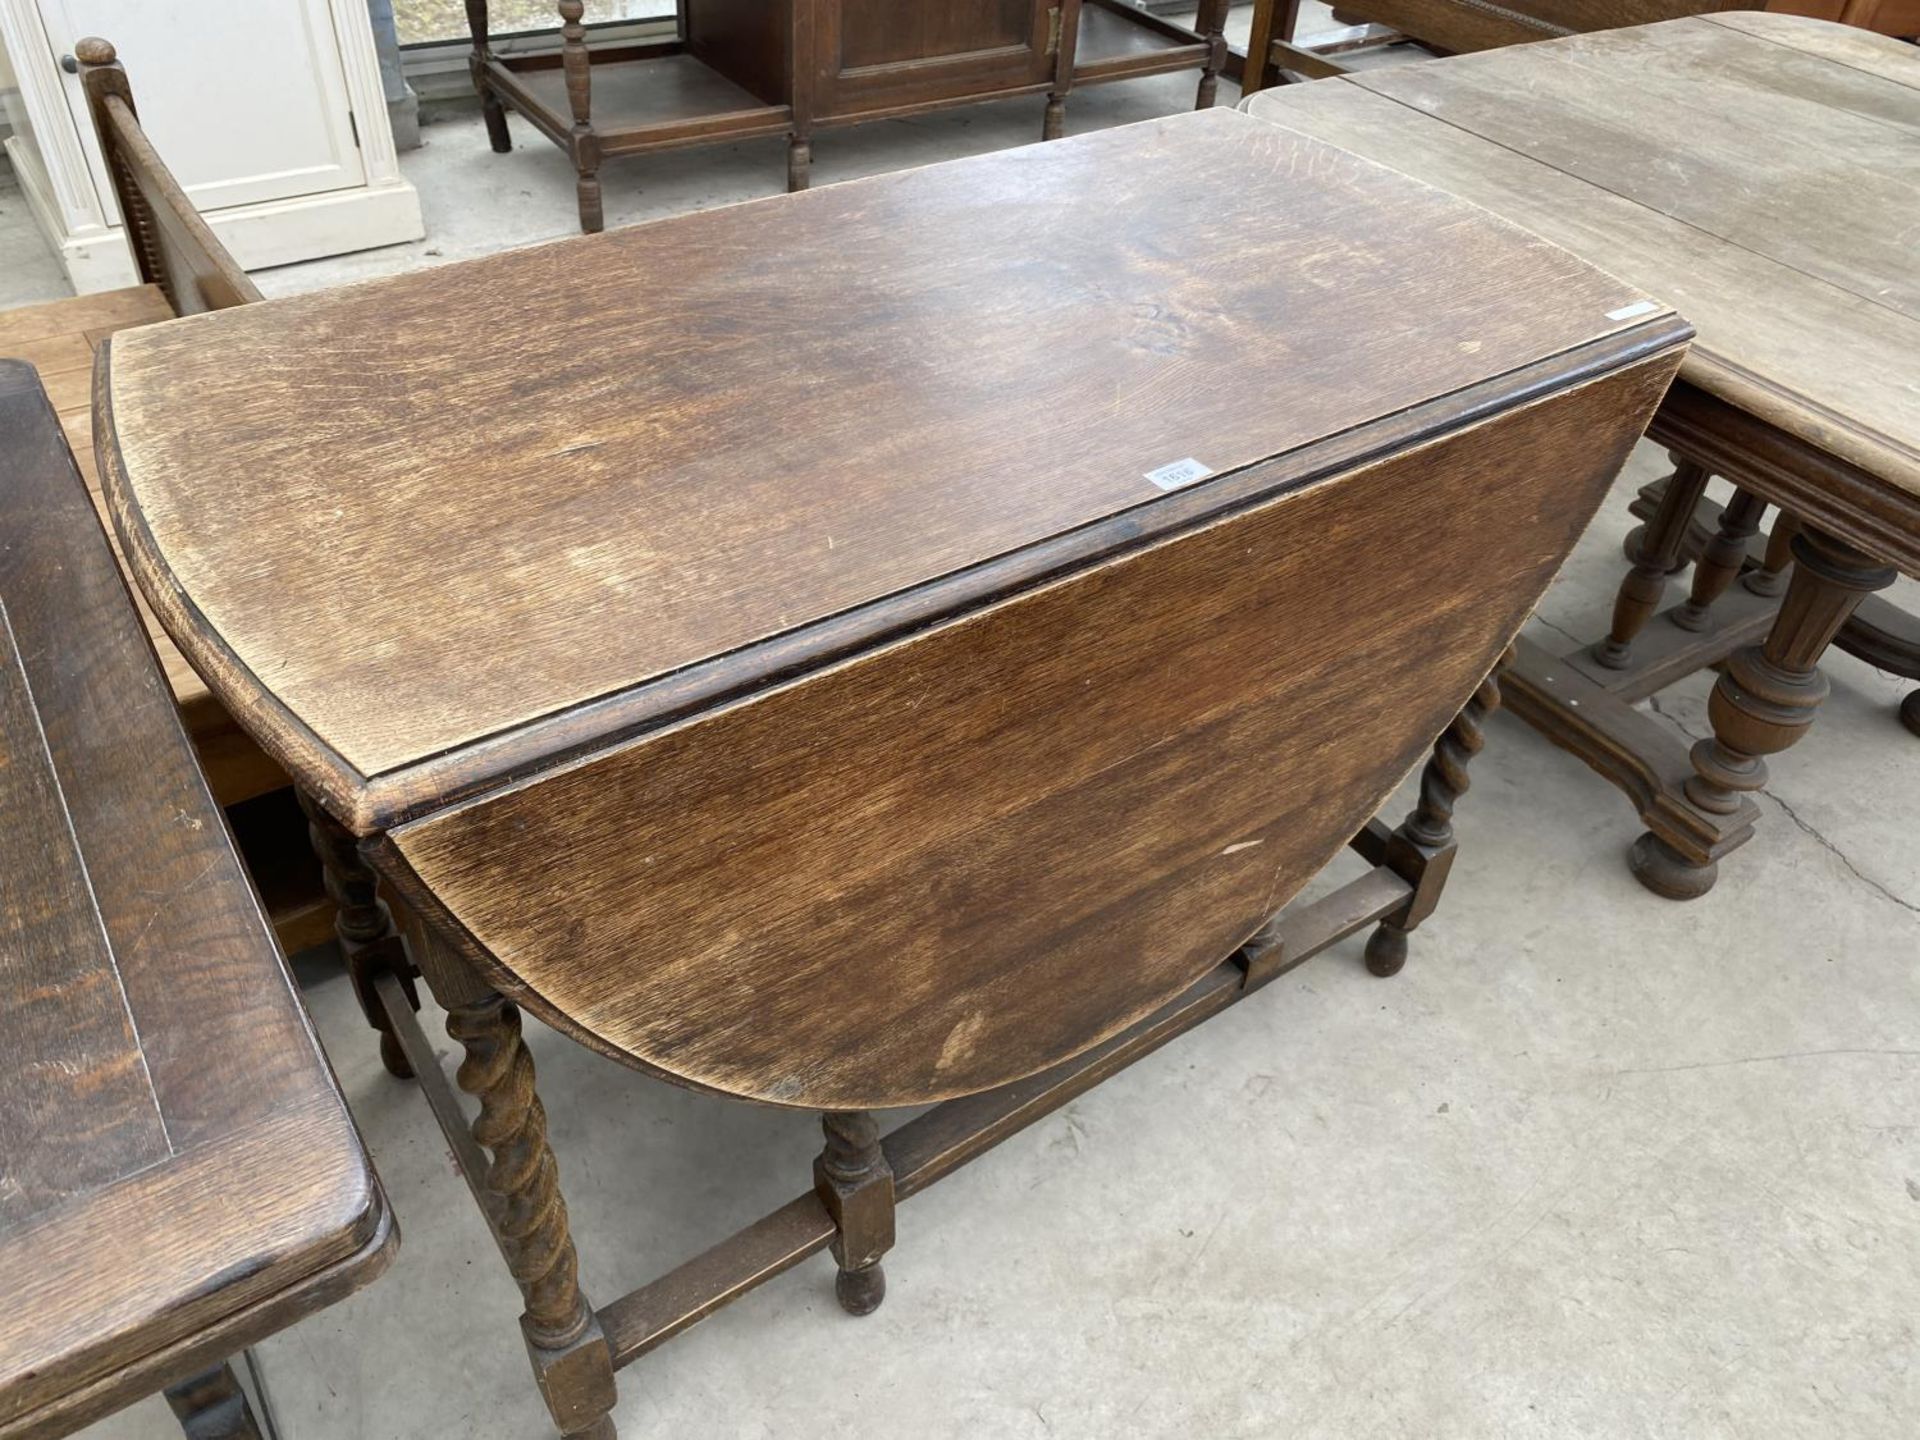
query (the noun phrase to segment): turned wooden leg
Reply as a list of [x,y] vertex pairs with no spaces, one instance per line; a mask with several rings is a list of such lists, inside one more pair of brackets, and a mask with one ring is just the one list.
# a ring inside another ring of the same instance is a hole
[[1749,539],[1757,532],[1767,502],[1745,490],[1737,490],[1723,511],[1715,534],[1708,541],[1695,565],[1690,598],[1671,614],[1674,624],[1696,633],[1707,628],[1712,606],[1739,574],[1746,558]]
[[1196,18],[1196,30],[1206,41],[1209,48],[1197,90],[1196,109],[1210,109],[1216,102],[1219,76],[1228,55],[1224,31],[1230,0],[1203,0]]
[[858,1316],[873,1313],[885,1297],[885,1274],[880,1260],[895,1240],[893,1175],[881,1145],[877,1123],[870,1112],[829,1112],[822,1117],[826,1145],[815,1163],[815,1185],[837,1228],[830,1247],[838,1268],[835,1290],[837,1300],[847,1313]]
[[1066,97],[1064,93],[1056,92],[1049,94],[1044,112],[1042,140],[1047,142],[1063,138]]
[[558,0],[557,8],[562,21],[562,63],[571,116],[570,151],[578,173],[577,198],[583,233],[597,233],[604,228],[601,185],[597,174],[600,158],[599,139],[591,126],[591,62],[583,25],[584,0]]
[[487,0],[465,0],[465,7],[473,49],[469,62],[471,78],[479,95],[491,147],[496,153],[507,153],[512,149],[504,108],[486,80],[485,68],[490,56],[490,38]]
[[1769,535],[1767,548],[1762,565],[1745,576],[1742,583],[1752,593],[1767,597],[1778,596],[1784,592],[1787,582],[1787,572],[1791,562],[1791,542],[1797,530],[1797,522],[1784,511],[1778,511]]
[[504,107],[491,90],[483,86],[481,92],[483,116],[491,148],[495,153],[510,153],[513,147]]
[[470,1133],[488,1158],[483,1187],[489,1220],[523,1298],[522,1331],[537,1382],[559,1429],[565,1436],[614,1440],[611,1412],[616,1396],[611,1350],[578,1279],[577,1259],[531,1056],[524,1043],[518,1008],[488,985],[443,938],[424,925],[415,931],[421,972],[446,1012],[446,1031],[465,1051],[455,1077],[459,1088],[480,1102]]
[[305,792],[296,795],[309,822],[309,842],[320,860],[326,891],[336,907],[335,931],[359,1004],[370,1025],[380,1034],[380,1054],[386,1070],[400,1079],[414,1075],[372,986],[377,975],[390,972],[399,979],[414,1010],[420,1007],[414,979],[416,973],[388,908],[378,895],[377,879],[361,855],[355,837]]
[[1271,62],[1272,42],[1277,37],[1288,40],[1293,39],[1290,27],[1297,22],[1298,0],[1254,0],[1247,44],[1247,57],[1239,87],[1244,98],[1266,87]]
[[248,1398],[239,1383],[230,1363],[223,1363],[166,1388],[165,1397],[188,1440],[262,1440],[263,1434]]
[[1514,658],[1509,649],[1436,742],[1432,756],[1422,771],[1418,804],[1390,838],[1385,863],[1414,886],[1414,894],[1402,911],[1381,921],[1364,950],[1369,971],[1387,978],[1402,970],[1408,953],[1408,935],[1435,907],[1457,848],[1452,822],[1455,805],[1471,786],[1467,766],[1484,745],[1484,719],[1500,705],[1499,674]]
[[577,182],[577,195],[582,233],[598,233],[604,230],[604,217],[601,182],[595,172],[581,172]]
[[796,133],[789,137],[787,191],[793,193],[807,190],[810,185],[811,150],[809,137]]
[[1593,648],[1596,660],[1609,668],[1624,669],[1631,661],[1632,641],[1658,607],[1665,593],[1667,581],[1679,561],[1693,514],[1710,478],[1707,470],[1676,456],[1676,469],[1667,482],[1658,510],[1646,528],[1639,554],[1617,593],[1611,632]]
[[[1733,814],[1745,793],[1759,789],[1767,782],[1766,756],[1785,750],[1804,734],[1829,687],[1816,665],[1831,640],[1866,595],[1892,584],[1896,571],[1832,537],[1802,526],[1792,543],[1794,564],[1785,597],[1763,645],[1743,648],[1730,657],[1712,692],[1708,709],[1714,735],[1695,744],[1690,755],[1695,774],[1686,781],[1686,795],[1709,814]],[[1631,859],[1633,872],[1648,888],[1669,898],[1688,899],[1707,892],[1716,877],[1716,865],[1695,866],[1649,831],[1636,842]]]

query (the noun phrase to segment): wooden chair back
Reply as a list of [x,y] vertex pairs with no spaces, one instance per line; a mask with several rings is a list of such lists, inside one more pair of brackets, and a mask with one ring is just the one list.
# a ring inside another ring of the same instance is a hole
[[141,128],[128,77],[109,41],[87,37],[74,47],[82,82],[105,161],[117,195],[131,249],[142,280],[159,286],[178,316],[217,310],[261,299],[260,292],[202,219]]

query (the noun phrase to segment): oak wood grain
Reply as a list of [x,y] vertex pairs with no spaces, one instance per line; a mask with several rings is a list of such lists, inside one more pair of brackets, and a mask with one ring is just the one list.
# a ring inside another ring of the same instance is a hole
[[0,501],[8,541],[0,550],[0,718],[8,852],[0,869],[0,968],[9,992],[0,1010],[0,1290],[0,1435],[51,1434],[45,1414],[93,1411],[160,1381],[147,1358],[246,1312],[283,1323],[307,1308],[306,1282],[349,1261],[370,1280],[392,1238],[383,1201],[194,755],[55,417],[28,365],[0,361]]
[[[1210,112],[475,261],[459,281],[444,270],[195,318],[112,343],[98,384],[100,464],[130,558],[165,625],[273,753],[360,830],[367,782],[681,672],[1152,501],[1144,472],[1191,455],[1223,473],[1478,383],[1636,322],[1604,318],[1641,295],[1478,211],[1307,139]],[[468,303],[447,305],[448,284],[465,283]]]
[[[108,946],[91,903],[84,864],[73,841],[57,779],[39,731],[25,676],[10,646],[0,669],[0,810],[13,843],[0,874],[0,992],[5,998],[4,1042],[0,1048],[0,1227],[11,1228],[61,1200],[170,1154],[166,1133]],[[85,1075],[84,1105],[73,1104],[76,1075]]]
[[1247,111],[1393,165],[1524,223],[1680,307],[1701,332],[1682,374],[1692,385],[1765,422],[1844,469],[1831,486],[1838,506],[1872,513],[1878,545],[1890,530],[1920,534],[1920,397],[1906,380],[1920,367],[1920,321],[1910,228],[1920,152],[1920,58],[1895,41],[1786,16],[1737,15],[1677,21],[1632,32],[1611,32],[1270,92],[1251,98]]
[[[515,994],[581,1039],[678,1080],[754,1099],[831,1110],[920,1103],[1017,1079],[1094,1044],[1171,998],[1248,937],[1356,832],[1480,680],[1570,549],[1679,361],[1673,348],[1616,374],[1303,490],[1299,489],[726,710],[397,830],[391,844],[411,887],[463,930]],[[1337,577],[1367,575],[1364,594],[1333,600]]]
[[[1914,196],[1920,188],[1920,56],[1897,42],[1861,36],[1869,45],[1909,57],[1904,75],[1876,74],[1703,18],[1574,37],[1552,44],[1460,58],[1444,66],[1392,66],[1353,83],[1693,227],[1771,266],[1816,277],[1913,320],[1920,320],[1920,266],[1914,265]],[[1818,22],[1802,21],[1783,34],[1828,29]]]

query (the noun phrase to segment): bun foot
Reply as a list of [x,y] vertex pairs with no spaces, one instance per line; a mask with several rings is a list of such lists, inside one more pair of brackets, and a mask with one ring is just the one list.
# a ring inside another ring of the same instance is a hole
[[1920,690],[1915,690],[1907,695],[1900,706],[1899,715],[1902,722],[1915,736],[1920,736]]
[[835,1289],[836,1298],[842,1309],[852,1316],[867,1316],[878,1309],[885,1297],[886,1286],[883,1266],[878,1262],[857,1270],[840,1270],[836,1272]]
[[1408,932],[1389,922],[1382,922],[1368,939],[1365,951],[1367,969],[1375,976],[1387,978],[1398,974],[1404,966],[1408,953]]
[[1717,862],[1710,861],[1702,865],[1692,863],[1657,836],[1648,831],[1632,845],[1629,855],[1629,869],[1644,887],[1657,895],[1677,901],[1695,900],[1710,891],[1717,879]]

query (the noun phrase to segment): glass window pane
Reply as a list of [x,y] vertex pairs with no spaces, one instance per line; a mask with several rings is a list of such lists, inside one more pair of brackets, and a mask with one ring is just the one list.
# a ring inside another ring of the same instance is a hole
[[[470,38],[464,0],[393,0],[398,40],[404,45],[464,40]],[[560,22],[554,0],[489,0],[490,33],[501,35],[525,31],[557,30]],[[675,15],[675,0],[587,0],[585,20],[589,24],[667,17]]]

